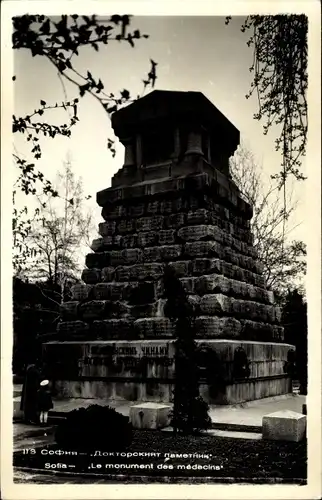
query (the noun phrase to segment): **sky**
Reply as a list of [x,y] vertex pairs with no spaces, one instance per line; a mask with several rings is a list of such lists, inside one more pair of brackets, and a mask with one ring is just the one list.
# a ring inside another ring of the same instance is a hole
[[[241,32],[240,28],[244,18],[235,16],[227,27],[224,17],[214,16],[175,16],[171,17],[159,16],[136,17],[132,18],[132,28],[151,35],[148,39],[138,40],[134,49],[129,44],[113,42],[101,48],[98,53],[89,48],[83,49],[75,60],[75,66],[81,72],[90,71],[94,77],[101,78],[107,92],[117,92],[125,88],[135,95],[142,91],[142,80],[150,69],[150,58],[157,62],[157,79],[155,89],[190,91],[201,91],[240,130],[241,140],[253,153],[258,163],[262,165],[266,178],[279,171],[281,156],[274,149],[274,142],[278,131],[273,128],[267,136],[263,135],[262,123],[253,119],[253,115],[258,111],[256,97],[246,100],[245,95],[249,91],[251,80],[249,69],[252,63],[252,49],[245,45],[249,35]],[[61,168],[66,156],[70,156],[75,174],[83,178],[85,193],[93,196],[92,203],[98,224],[101,220],[100,211],[95,203],[96,192],[111,186],[111,178],[123,163],[124,147],[116,140],[117,157],[112,157],[106,146],[108,137],[114,138],[109,118],[98,102],[89,95],[81,100],[79,107],[80,122],[73,129],[71,138],[42,139],[43,158],[37,162],[37,166],[50,180],[54,180],[56,171]],[[14,85],[14,107],[16,116],[23,116],[38,108],[41,99],[49,104],[63,101],[65,91],[69,100],[78,97],[78,90],[71,84],[65,81],[63,86],[54,69],[43,57],[32,57],[25,49],[14,52],[14,71],[16,78]],[[304,182],[291,182],[289,186],[298,204],[289,225],[297,227],[290,234],[290,239],[306,239],[303,221],[303,203],[306,186]],[[23,136],[15,133],[15,147],[17,152],[31,160],[28,150],[29,145]],[[66,116],[60,111],[55,110],[48,112],[46,119],[58,124],[66,121]]]

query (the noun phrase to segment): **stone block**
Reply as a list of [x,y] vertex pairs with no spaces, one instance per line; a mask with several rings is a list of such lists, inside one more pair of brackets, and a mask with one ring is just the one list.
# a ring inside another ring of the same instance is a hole
[[150,231],[152,232],[146,232],[138,233],[137,236],[137,245],[140,247],[150,247],[156,244],[157,243],[158,233],[154,232]]
[[98,251],[109,250],[115,248],[120,248],[121,246],[122,236],[120,235],[116,235],[112,236],[104,236],[102,239],[102,244],[101,249],[94,250],[94,251]]
[[165,227],[168,228],[172,228],[177,229],[185,225],[186,216],[187,215],[183,213],[179,213],[177,214],[173,214],[169,216],[165,219]]
[[257,300],[259,296],[259,293],[258,288],[253,286],[254,285],[248,284],[247,285],[247,291],[246,295],[249,299],[253,300]]
[[234,318],[228,317],[222,317],[224,318],[219,318],[220,336],[228,339],[239,338],[241,334],[242,328],[241,322]]
[[67,301],[69,302],[65,302],[60,305],[60,311],[61,317],[63,321],[76,320],[77,320],[79,303],[78,301]]
[[225,247],[223,252],[224,256],[224,259],[236,266],[242,267],[242,268],[246,267],[243,265],[243,258],[244,256],[240,254],[236,254],[233,249],[229,247]]
[[147,247],[143,249],[143,258],[144,262],[157,262],[161,260],[161,250],[159,246],[155,246],[153,247]]
[[166,245],[161,247],[160,246],[161,258],[164,261],[170,261],[174,259],[176,259],[180,257],[182,253],[182,246],[180,245]]
[[222,239],[223,245],[231,247],[233,247],[233,238],[229,233],[223,232],[222,233]]
[[130,281],[130,275],[131,277],[130,269],[132,269],[128,266],[118,266],[115,270],[115,278],[117,282],[126,282]]
[[138,264],[130,267],[131,280],[139,281],[148,280],[156,280],[163,276],[164,268],[163,264],[151,263],[147,263],[143,264]]
[[75,284],[71,289],[72,296],[73,300],[80,301],[88,300],[90,297],[93,288],[91,285],[81,284]]
[[158,200],[150,202],[147,205],[147,209],[146,209],[148,214],[158,214],[160,211],[160,206],[161,202]]
[[[260,314],[260,318],[265,318],[264,321],[271,323],[279,322],[277,318],[277,313],[278,309],[271,305],[262,304],[258,304],[258,306]],[[281,319],[281,314],[280,317]]]
[[238,280],[236,281],[244,282],[246,281],[245,274],[244,270],[238,266],[232,265],[234,272],[234,279]]
[[174,333],[174,326],[168,318],[162,317],[155,317],[153,318],[145,318],[139,319],[134,322],[134,326],[136,331],[139,338],[147,339],[148,338],[155,338],[172,337]]
[[104,242],[102,237],[93,240],[91,245],[90,247],[93,252],[96,252],[102,250],[104,246]]
[[204,274],[213,273],[222,274],[222,272],[223,262],[216,258],[210,259],[212,258],[197,258],[192,261],[191,262],[191,270],[192,274],[200,275]]
[[215,231],[214,226],[206,225],[196,225],[192,226],[185,226],[178,230],[178,236],[181,240],[186,241],[192,241],[209,240],[214,239]]
[[[204,206],[200,206],[203,204],[203,201],[201,197],[191,196],[190,195],[186,201],[186,206],[190,208],[189,209],[193,211],[197,211],[200,208],[204,208]],[[189,180],[197,181],[198,183],[198,179],[191,179],[187,178],[186,181],[189,182],[191,181]]]
[[242,242],[240,240],[236,240],[238,239],[232,237],[230,233],[231,241],[231,245],[233,249],[240,253],[244,253],[243,249],[242,248]]
[[242,326],[242,331],[241,335],[244,340],[267,341],[271,341],[273,338],[273,326],[268,324],[247,319],[245,320],[241,320]]
[[222,293],[225,295],[229,295],[231,290],[231,280],[220,275],[212,274],[208,275],[202,276],[196,280],[195,289],[197,293],[201,295],[215,293]]
[[306,435],[306,416],[300,413],[288,410],[282,410],[263,416],[262,425],[262,429],[263,439],[278,441],[287,441],[298,442],[304,439]]
[[215,315],[229,314],[231,311],[231,299],[225,295],[219,294],[207,294],[201,297],[200,304],[200,311],[202,315]]
[[195,285],[197,281],[197,278],[193,277],[189,277],[187,278],[179,278],[183,286],[185,292],[189,294],[194,294],[195,292]]
[[221,334],[219,318],[218,317],[204,316],[200,316],[196,318],[195,323],[196,333],[196,337],[203,338],[218,338]]
[[284,329],[282,326],[274,325],[272,328],[272,339],[277,342],[283,342],[284,340]]
[[261,274],[264,272],[265,267],[263,263],[257,260],[257,262],[254,258],[253,260],[254,264],[254,269],[256,273]]
[[109,263],[112,267],[116,267],[120,265],[125,265],[126,263],[123,252],[122,250],[116,250],[109,252]]
[[245,278],[246,282],[249,284],[255,284],[255,274],[248,270],[244,270]]
[[164,217],[162,216],[154,216],[150,217],[143,217],[136,220],[136,228],[137,232],[156,231],[163,229],[164,221]]
[[96,284],[93,288],[93,292],[95,299],[100,300],[109,300],[113,301],[117,300],[121,300],[123,297],[126,284],[122,283],[113,282],[111,283],[102,283]]
[[191,261],[178,261],[176,262],[169,262],[169,267],[171,267],[175,272],[177,277],[182,277],[187,276],[189,272],[190,262]]
[[181,211],[185,211],[185,202],[184,198],[180,197],[172,200],[172,213],[176,213]]
[[134,233],[135,231],[135,226],[134,219],[126,219],[120,221],[117,226],[117,230],[119,234],[124,235],[128,233]]
[[100,339],[106,340],[111,339],[130,339],[135,338],[135,331],[133,327],[133,320],[125,318],[117,318],[113,319],[108,319],[97,321],[99,320],[94,321],[93,324],[95,336]]
[[115,268],[110,266],[106,267],[104,267],[101,272],[101,278],[103,282],[110,282],[114,280],[115,274]]
[[144,215],[145,207],[143,203],[139,203],[139,204],[131,206],[129,206],[128,211],[129,216],[132,217],[141,217]]
[[223,261],[222,262],[221,266],[223,275],[230,279],[234,279],[235,276],[234,265],[230,263]]
[[240,322],[237,319],[229,317],[219,317],[199,316],[196,320],[195,324],[196,326],[196,336],[200,338],[210,338],[217,339],[215,338],[231,339],[240,338],[240,335],[242,327]]
[[187,298],[188,303],[189,303],[192,308],[194,315],[201,314],[200,309],[200,304],[201,300],[199,296],[197,295],[188,295]]
[[168,426],[170,422],[170,418],[171,406],[163,404],[151,402],[148,402],[130,406],[130,411],[129,418],[133,428],[138,429],[160,429]]
[[266,286],[266,282],[264,277],[256,274],[254,274],[254,283],[257,287],[261,288],[265,288]]
[[270,304],[274,304],[275,300],[274,297],[274,293],[271,291],[266,291],[267,299]]
[[125,265],[127,265],[136,264],[142,262],[143,258],[143,254],[142,250],[138,249],[134,249],[128,248],[130,249],[126,249],[122,250],[123,262],[124,260]]
[[112,236],[115,234],[116,228],[116,222],[114,221],[106,221],[108,222],[99,223],[98,230],[99,234],[102,236]]
[[221,245],[217,242],[211,241],[196,241],[194,242],[189,242],[185,244],[184,248],[184,252],[186,256],[190,258],[203,257],[222,257],[222,249]]
[[133,296],[133,294],[137,292],[137,288],[139,284],[138,282],[132,282],[134,281],[128,283],[124,283],[123,295],[123,299],[126,301],[130,301]]
[[79,335],[83,335],[89,333],[89,325],[83,321],[77,320],[76,321],[60,322],[57,327],[57,331],[65,337],[67,338]]
[[136,234],[127,234],[129,235],[125,235],[121,236],[121,242],[120,244],[121,248],[128,249],[136,248],[138,245],[138,235]]
[[104,267],[109,266],[111,262],[110,256],[110,252],[96,252],[98,253],[93,253],[86,255],[86,259],[85,260],[86,266],[90,269],[96,268],[101,269]]
[[129,306],[129,311],[131,316],[136,319],[151,317],[153,317],[157,316],[160,309],[160,302],[157,301],[153,303],[145,303],[147,304]]
[[131,291],[131,293],[128,298],[129,303],[132,305],[142,305],[154,303],[158,297],[162,294],[161,286],[161,282],[155,281],[146,281],[140,282],[135,284]]
[[102,208],[101,214],[104,220],[108,221],[111,220],[117,219],[122,217],[126,217],[127,213],[127,211],[126,207],[122,205],[108,204]]
[[87,284],[94,284],[98,283],[101,279],[101,270],[99,269],[84,269],[81,276],[82,281],[83,281]]
[[164,245],[171,245],[175,243],[175,230],[171,229],[169,230],[163,230],[159,231],[158,236],[158,241],[159,245],[163,246]]
[[173,204],[172,200],[164,200],[160,202],[159,210],[160,208],[160,214],[171,214],[173,210]]
[[274,309],[275,317],[275,321],[278,323],[280,323],[282,319],[282,310],[281,308],[276,306],[272,306],[273,311]]
[[87,302],[86,302],[80,305],[79,308],[80,314],[83,320],[87,321],[91,321],[95,319],[104,318],[106,314],[106,305],[107,305],[105,300],[95,300]]
[[211,222],[211,216],[209,211],[205,209],[199,209],[195,211],[189,211],[187,214],[187,218],[186,220],[188,225],[203,224],[207,224]]

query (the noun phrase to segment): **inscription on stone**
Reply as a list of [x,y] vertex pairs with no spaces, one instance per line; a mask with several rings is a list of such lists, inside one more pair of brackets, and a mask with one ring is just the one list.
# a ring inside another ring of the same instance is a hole
[[100,349],[92,348],[92,356],[85,356],[80,362],[81,364],[98,366],[101,365],[111,365],[114,359],[117,364],[123,362],[134,365],[143,358],[144,358],[146,362],[156,362],[158,365],[161,358],[164,365],[169,366],[173,363],[173,357],[169,357],[169,347],[167,346],[157,345],[159,346],[124,346],[120,347],[114,346],[104,346]]

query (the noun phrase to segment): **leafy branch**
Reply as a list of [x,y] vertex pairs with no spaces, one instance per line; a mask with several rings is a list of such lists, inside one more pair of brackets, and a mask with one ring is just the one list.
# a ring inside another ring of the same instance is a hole
[[[265,136],[273,124],[281,130],[275,141],[275,149],[282,152],[281,170],[272,177],[279,181],[279,188],[285,186],[286,179],[290,174],[298,180],[306,179],[301,171],[301,158],[305,156],[307,141],[308,124],[307,91],[308,82],[307,65],[308,55],[307,42],[308,21],[306,15],[290,15],[262,16],[254,15],[247,17],[241,28],[242,32],[252,31],[246,45],[253,48],[253,62],[249,70],[253,76],[250,90],[246,97],[248,99],[255,94],[258,102],[258,112],[253,116],[257,121],[265,120],[263,128]],[[230,22],[232,16],[227,16],[226,25]]]
[[[120,107],[134,100],[129,91],[125,88],[117,95],[105,92],[103,83],[100,78],[94,78],[89,70],[84,76],[76,69],[73,63],[73,58],[79,55],[79,48],[90,45],[97,52],[102,44],[106,45],[112,41],[126,42],[135,48],[135,41],[149,36],[137,30],[129,31],[132,16],[126,15],[112,15],[108,20],[108,24],[104,25],[96,16],[81,16],[75,15],[70,16],[62,15],[56,23],[53,18],[40,15],[26,15],[13,18],[13,33],[12,37],[13,49],[28,49],[33,56],[43,56],[55,67],[61,80],[65,79],[76,86],[82,99],[87,93],[99,101],[109,116]],[[71,128],[79,121],[78,114],[78,97],[52,106],[41,100],[41,107],[25,117],[19,117],[13,116],[13,132],[28,133],[27,140],[33,142],[31,151],[37,160],[41,158],[42,154],[39,138],[40,134],[53,138],[57,135],[71,137]],[[35,188],[31,187],[36,178],[42,182],[43,177],[34,173],[34,166],[14,156],[19,166],[23,168],[18,183],[26,194],[35,194]],[[47,111],[60,108],[69,111],[72,107],[73,115],[69,117],[69,124],[64,124],[59,126],[32,120],[36,115],[41,116]],[[143,92],[135,98],[140,98],[148,86],[155,87],[157,62],[150,60],[151,67],[147,76],[143,81]],[[113,139],[107,138],[107,147],[114,157],[116,153]],[[48,180],[45,189],[53,194]]]

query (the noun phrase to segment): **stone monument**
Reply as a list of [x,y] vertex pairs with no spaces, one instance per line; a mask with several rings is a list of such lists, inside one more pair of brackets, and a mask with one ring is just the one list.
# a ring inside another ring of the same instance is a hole
[[57,340],[43,344],[43,354],[54,379],[56,390],[61,397],[99,398],[162,402],[171,402],[174,379],[174,326],[164,313],[163,277],[165,266],[171,266],[184,286],[195,312],[196,339],[200,352],[200,393],[211,404],[232,404],[291,392],[291,380],[285,370],[288,351],[293,347],[283,342],[283,328],[279,325],[280,311],[274,306],[272,293],[266,290],[261,265],[257,258],[250,227],[252,208],[242,197],[229,172],[229,160],[239,144],[239,131],[201,92],[155,91],[113,114],[111,126],[125,148],[124,166],[113,176],[111,187],[99,192],[97,198],[104,221],[99,224],[99,237],[93,241],[92,252],[86,256],[86,268],[81,275],[83,283],[73,287],[73,300],[62,305],[62,320],[58,325]]

